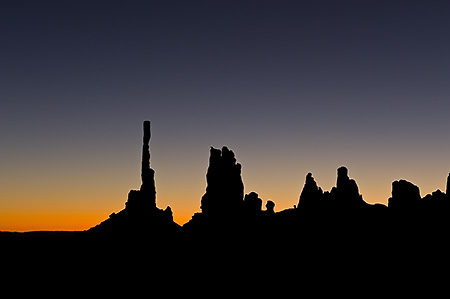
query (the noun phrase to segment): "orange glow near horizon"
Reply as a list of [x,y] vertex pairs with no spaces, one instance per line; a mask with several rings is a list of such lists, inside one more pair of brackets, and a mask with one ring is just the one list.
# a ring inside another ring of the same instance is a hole
[[1,231],[13,231],[17,232],[36,231],[80,231],[88,229],[93,224],[99,223],[104,220],[105,215],[91,214],[60,213],[55,212],[53,213],[46,213],[44,212],[40,213],[37,212],[33,213],[14,213],[8,214],[4,213],[0,214],[0,223]]
[[[80,176],[69,181],[58,181],[54,178],[37,177],[33,180],[29,180],[25,189],[15,180],[16,184],[7,182],[2,190],[1,197],[5,199],[0,207],[0,231],[11,231],[62,230],[75,231],[86,230],[107,219],[111,213],[124,209],[129,189],[139,189],[139,175],[123,175],[110,178],[94,175],[90,177]],[[174,221],[181,226],[189,221],[194,213],[200,212],[200,202],[206,186],[204,168],[192,172],[188,166],[185,171],[180,169],[174,176],[169,169],[169,163],[164,166],[157,166],[156,182],[157,190],[157,208],[164,209],[169,205],[172,209]],[[257,164],[244,166],[242,176],[245,188],[245,195],[255,190],[263,201],[262,210],[269,199],[275,202],[275,211],[280,211],[297,205],[307,171],[296,168],[289,169],[279,165],[285,172],[276,173],[268,171],[275,166],[270,164],[266,170]],[[425,171],[418,174],[410,172],[403,176],[400,171],[386,174],[372,167],[372,172],[365,171],[366,167],[347,164],[350,177],[356,180],[359,190],[365,201],[371,204],[377,203],[386,204],[391,192],[391,182],[403,178],[419,186],[422,197],[438,189],[444,191],[447,173],[443,165],[439,171]],[[335,184],[336,176],[332,166],[311,171],[317,183],[324,191],[330,191]],[[251,164],[244,160],[237,160],[244,165]],[[132,164],[130,172],[135,173]],[[52,180],[52,185],[44,183]]]
[[206,188],[210,149],[228,146],[241,166],[244,195],[255,191],[262,200],[263,211],[268,200],[274,201],[276,213],[298,204],[307,173],[311,172],[317,184],[324,192],[336,185],[336,169],[345,165],[367,204],[388,204],[393,181],[404,179],[419,187],[422,198],[438,189],[444,192],[450,168],[450,116],[449,54],[450,1],[415,1],[406,5],[401,1],[361,1],[345,4],[331,1],[326,5],[318,1],[275,1],[262,5],[241,1],[236,5],[221,1],[157,1],[142,1],[138,4],[92,1],[74,4],[68,1],[58,1],[59,5],[24,5],[19,1],[8,1],[7,9],[2,8],[2,51],[0,100],[0,231],[69,230],[87,230],[124,209],[129,190],[139,190],[142,180],[143,121],[151,121],[150,166],[155,172],[156,206],[163,210],[170,205],[174,221],[183,226],[199,209]]
[[[84,231],[100,223],[108,218],[110,214],[97,214],[55,213],[37,213],[0,213],[0,231],[22,232],[33,231]],[[192,214],[174,213],[174,221],[181,226],[192,218]]]
[[[8,213],[0,213],[0,231],[26,232],[29,231],[81,231],[86,230],[94,226],[107,219],[112,212],[119,212],[119,210],[111,210],[108,212],[102,213],[98,211],[90,213],[87,211],[70,212],[66,211],[36,211],[32,212],[20,211],[16,211]],[[190,220],[192,216],[189,211],[174,211],[174,221],[182,226],[182,225]]]
[[[90,210],[88,205],[83,208],[79,207],[75,210],[70,210],[60,207],[51,210],[42,208],[26,209],[20,210],[16,208],[8,212],[4,210],[0,214],[0,231],[14,231],[18,232],[35,231],[82,231],[94,226],[107,219],[112,212],[118,213],[124,207],[125,199],[121,204],[117,205],[118,200],[112,200],[109,205],[107,200],[102,200],[102,206],[98,206]],[[183,198],[182,203],[179,198],[175,199],[163,197],[157,201],[157,205],[160,209],[164,209],[168,205],[172,207],[174,221],[181,226],[190,220],[194,213],[201,212],[200,207],[200,197]],[[272,200],[276,202],[275,210],[280,211],[287,208],[291,208],[298,203],[298,197],[301,191],[301,189],[293,194],[283,191],[282,199],[277,196],[273,196],[265,198],[263,193],[259,193],[263,201],[263,210],[267,200]],[[91,201],[100,200],[97,198],[92,198]],[[246,193],[251,192],[251,190],[247,190]],[[288,195],[291,199],[287,200]]]
[[[97,206],[93,209],[89,211],[89,206],[72,211],[59,207],[59,209],[47,210],[42,208],[38,210],[36,209],[21,210],[15,209],[9,212],[4,210],[0,214],[0,231],[14,231],[18,232],[51,230],[52,231],[82,231],[94,226],[107,219],[112,212],[118,212],[124,208],[125,199],[121,204],[117,205],[118,200],[112,200],[109,205],[107,199],[101,201],[103,206]],[[174,221],[181,226],[190,220],[193,214],[200,211],[200,199],[202,198],[197,196],[188,198],[184,197],[181,203],[179,198],[175,199],[162,196],[162,200],[157,200],[157,206],[163,210],[167,205],[172,206]],[[275,210],[280,211],[294,206],[298,204],[298,199],[304,183],[298,185],[298,190],[286,190],[282,193],[265,196],[271,192],[264,192],[258,193],[263,200],[263,210],[267,200],[272,200],[276,203]],[[364,184],[358,184],[365,201],[371,204],[378,203],[387,204],[387,200],[390,194],[387,188],[382,189],[365,186],[361,188]],[[422,196],[430,192],[425,192],[421,191]],[[245,193],[251,192],[251,189],[246,189]],[[323,187],[324,191],[328,191],[327,187]],[[100,199],[92,198],[92,201]]]

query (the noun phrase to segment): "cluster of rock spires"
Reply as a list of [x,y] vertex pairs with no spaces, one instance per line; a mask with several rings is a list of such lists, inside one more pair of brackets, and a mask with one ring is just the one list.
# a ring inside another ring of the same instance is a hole
[[348,176],[348,169],[343,166],[337,169],[337,177],[336,186],[329,192],[324,192],[316,183],[311,173],[307,174],[304,186],[301,192],[298,205],[293,208],[274,213],[275,203],[269,200],[265,203],[266,210],[262,209],[263,200],[254,191],[244,195],[244,186],[241,175],[241,166],[237,161],[233,152],[225,146],[221,149],[210,148],[209,165],[206,176],[207,184],[206,191],[201,200],[201,213],[195,213],[190,221],[181,227],[173,221],[171,207],[162,210],[156,207],[156,192],[154,176],[155,172],[150,167],[150,153],[149,149],[150,133],[150,122],[145,120],[142,156],[142,184],[140,190],[130,190],[125,209],[117,213],[112,213],[108,219],[87,231],[93,233],[117,234],[134,232],[167,235],[182,232],[192,235],[215,231],[248,231],[249,226],[253,228],[253,233],[265,234],[269,231],[282,230],[291,233],[300,227],[311,223],[312,219],[325,230],[329,230],[340,223],[351,223],[355,227],[359,226],[364,228],[390,225],[409,219],[426,218],[426,223],[435,223],[435,219],[442,219],[446,217],[434,217],[448,214],[450,198],[450,173],[447,179],[446,194],[438,190],[422,198],[418,187],[405,180],[394,181],[392,185],[392,194],[387,206],[380,204],[371,205],[364,201],[356,182]]
[[336,186],[332,188],[331,192],[323,192],[321,188],[317,186],[317,184],[312,176],[312,172],[307,174],[305,184],[300,196],[298,207],[301,208],[324,208],[329,207],[343,209],[351,209],[365,207],[368,205],[363,199],[361,194],[359,192],[356,182],[348,177],[348,169],[343,166],[337,169],[337,181]]
[[[203,293],[212,295],[211,290],[231,290],[234,294],[254,294],[261,289],[266,297],[272,289],[278,291],[285,289],[291,294],[293,289],[304,294],[329,290],[334,297],[340,292],[349,295],[363,289],[372,292],[381,285],[389,286],[389,291],[379,293],[384,295],[393,293],[392,287],[398,285],[402,294],[412,283],[416,292],[415,281],[410,278],[418,278],[421,286],[423,277],[442,275],[449,252],[446,238],[450,228],[448,217],[450,197],[450,174],[447,180],[446,194],[438,190],[422,198],[418,186],[404,180],[395,181],[392,185],[392,195],[387,206],[379,204],[372,205],[365,202],[354,179],[350,179],[347,167],[339,167],[335,186],[328,192],[319,187],[311,173],[307,174],[297,205],[292,208],[274,212],[274,201],[260,199],[255,191],[245,194],[240,165],[232,151],[226,147],[219,149],[211,148],[206,191],[201,200],[201,212],[195,213],[190,221],[181,227],[174,222],[170,207],[159,209],[156,202],[155,173],[150,166],[150,122],[146,121],[144,127],[141,179],[141,189],[130,191],[124,208],[93,228],[67,237],[57,237],[11,236],[10,242],[0,242],[4,255],[22,275],[25,269],[46,269],[46,273],[53,273],[66,282],[71,282],[67,289],[86,284],[91,289],[93,285],[101,286],[103,292],[106,286],[103,281],[129,293],[133,290],[138,294],[153,294],[154,290],[187,291],[186,286],[200,288]],[[40,264],[37,268],[30,261],[37,260]],[[18,266],[18,261],[25,261],[25,267]],[[439,283],[433,282],[427,293]],[[168,282],[172,288],[160,287]],[[439,281],[446,286],[444,275]],[[68,280],[71,273],[77,276]],[[309,285],[313,286],[311,290],[305,290]]]

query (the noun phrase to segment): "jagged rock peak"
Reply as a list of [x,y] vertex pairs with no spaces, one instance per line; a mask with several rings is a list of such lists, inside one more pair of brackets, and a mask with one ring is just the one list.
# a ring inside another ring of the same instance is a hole
[[203,196],[201,202],[201,208],[203,213],[220,214],[226,214],[240,211],[242,207],[244,194],[244,187],[241,175],[241,165],[237,163],[234,153],[225,146],[223,146],[221,150],[211,147],[210,152],[209,164],[206,176],[207,182],[206,192]]
[[448,196],[439,189],[436,189],[438,190],[432,192],[431,194],[428,194],[422,199],[426,201],[431,200],[435,202],[438,201],[446,201]]
[[322,199],[323,192],[321,188],[317,186],[317,184],[314,179],[312,175],[312,173],[308,173],[306,177],[304,186],[299,199],[299,207],[302,206],[309,206],[313,204]]

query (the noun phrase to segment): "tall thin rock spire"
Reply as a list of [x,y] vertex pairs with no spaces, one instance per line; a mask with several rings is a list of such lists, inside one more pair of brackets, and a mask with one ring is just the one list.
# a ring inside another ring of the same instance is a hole
[[142,182],[140,190],[142,194],[141,197],[146,200],[151,201],[153,205],[156,205],[156,191],[154,177],[154,170],[150,168],[150,153],[149,144],[151,136],[150,125],[150,121],[146,120],[143,124],[143,140],[142,157],[141,176]]
[[150,125],[150,121],[144,121],[143,126],[143,141],[142,156],[141,177],[142,181],[142,185],[146,185],[149,183],[150,175],[150,156],[149,143],[151,136]]
[[150,166],[150,151],[149,144],[151,136],[150,125],[150,121],[144,121],[143,126],[143,141],[142,152],[141,175],[142,182],[140,190],[130,190],[128,194],[128,198],[125,204],[125,209],[117,213],[112,213],[109,218],[98,225],[90,229],[91,232],[125,232],[129,235],[133,235],[140,238],[150,231],[155,233],[158,237],[168,233],[172,233],[181,227],[173,221],[173,216],[171,208],[168,205],[165,210],[160,209],[156,207],[156,192],[154,176],[155,172]]

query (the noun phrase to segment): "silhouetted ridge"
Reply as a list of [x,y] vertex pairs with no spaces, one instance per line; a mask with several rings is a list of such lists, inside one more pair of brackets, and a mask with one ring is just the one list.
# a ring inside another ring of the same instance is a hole
[[[438,189],[430,194],[425,195],[422,199],[419,187],[405,180],[401,180],[392,182],[392,195],[388,202],[389,209],[394,213],[397,221],[401,221],[418,222],[418,218],[424,227],[434,224],[435,230],[449,225],[448,224],[445,219],[447,219],[450,206],[449,194],[444,193]],[[449,178],[447,178],[447,189],[449,182]]]
[[117,213],[112,213],[109,218],[88,231],[92,232],[115,233],[140,234],[147,232],[160,235],[167,234],[171,234],[180,227],[173,221],[172,209],[168,206],[164,211],[156,207],[156,192],[154,176],[155,172],[150,166],[150,154],[149,143],[151,136],[150,125],[150,121],[144,121],[143,126],[143,139],[142,158],[141,177],[142,181],[140,190],[130,190],[128,194],[128,199],[125,205],[125,209]]
[[437,189],[437,190],[431,193],[432,194],[427,194],[422,200],[427,202],[436,201],[434,202],[441,201],[445,201],[449,198],[447,198],[447,194],[443,193],[440,189]]
[[[378,204],[369,204],[364,201],[355,180],[349,177],[349,170],[343,166],[337,169],[336,185],[329,191],[323,191],[316,182],[311,172],[307,174],[299,198],[297,207],[275,212],[275,202],[267,200],[262,211],[263,201],[255,191],[244,195],[244,186],[241,173],[242,167],[238,162],[233,151],[224,146],[220,149],[210,148],[209,163],[206,173],[206,190],[200,201],[201,212],[194,214],[191,220],[180,228],[173,220],[171,208],[159,209],[156,205],[155,171],[150,167],[150,121],[145,121],[143,127],[143,138],[141,176],[142,182],[139,190],[130,190],[125,208],[117,213],[112,213],[109,218],[91,229],[87,235],[104,236],[133,236],[134,240],[166,240],[157,246],[146,247],[151,249],[164,250],[181,247],[187,252],[180,254],[190,258],[195,255],[199,259],[204,259],[208,255],[223,251],[222,244],[245,246],[253,251],[257,248],[289,248],[295,252],[300,241],[308,250],[335,247],[337,243],[348,243],[352,249],[354,245],[369,244],[369,245],[390,243],[399,245],[395,236],[404,235],[409,243],[413,244],[418,233],[421,237],[441,235],[448,231],[450,173],[447,178],[446,193],[437,190],[421,198],[420,191],[416,185],[404,180],[395,181],[392,185],[392,196],[388,199],[389,206]],[[240,259],[245,257],[239,251],[235,251],[234,258]],[[204,249],[214,243],[221,246],[213,250]],[[165,244],[164,249],[160,245]]]

